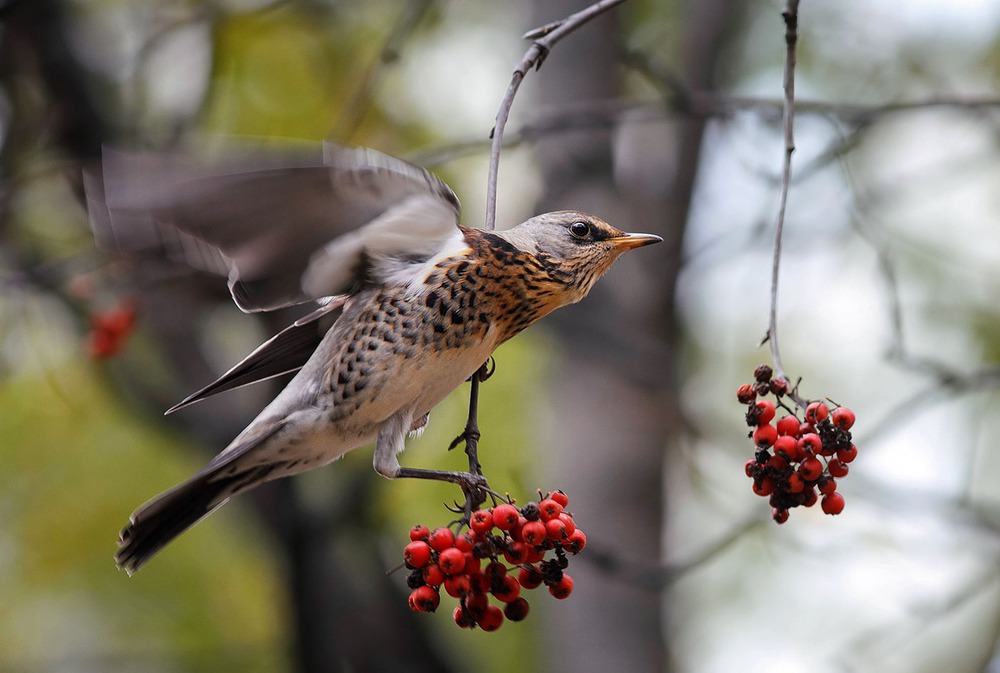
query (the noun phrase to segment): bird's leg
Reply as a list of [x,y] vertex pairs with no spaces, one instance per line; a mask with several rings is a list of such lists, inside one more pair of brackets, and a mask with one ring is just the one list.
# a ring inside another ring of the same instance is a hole
[[443,481],[458,484],[466,495],[467,502],[474,508],[485,501],[487,493],[491,492],[485,478],[477,471],[463,472],[410,468],[400,466],[396,455],[405,448],[405,437],[412,424],[412,410],[403,409],[387,419],[378,433],[373,461],[373,466],[376,472],[389,479],[404,478],[417,478]]

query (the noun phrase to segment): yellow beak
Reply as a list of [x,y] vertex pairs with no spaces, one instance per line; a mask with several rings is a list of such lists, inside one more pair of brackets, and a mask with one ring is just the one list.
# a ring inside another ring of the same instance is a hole
[[613,244],[624,251],[656,243],[662,242],[663,239],[659,236],[651,234],[631,233],[626,234],[608,239]]

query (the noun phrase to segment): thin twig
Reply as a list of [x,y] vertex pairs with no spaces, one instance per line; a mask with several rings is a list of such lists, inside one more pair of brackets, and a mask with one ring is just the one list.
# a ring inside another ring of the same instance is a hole
[[782,239],[788,195],[791,181],[791,159],[795,148],[793,131],[795,50],[797,41],[798,0],[788,0],[786,7],[782,14],[785,24],[786,55],[784,73],[784,89],[783,122],[785,149],[782,171],[780,200],[775,229],[775,238],[772,271],[769,324],[766,339],[769,343],[776,377],[788,379],[782,366],[777,333],[777,298]]
[[592,19],[615,6],[623,3],[626,0],[601,0],[592,5],[559,21],[550,23],[527,32],[525,38],[534,40],[514,70],[511,82],[502,100],[493,129],[484,228],[488,231],[495,229],[496,217],[496,199],[500,151],[503,141],[503,134],[515,96],[521,83],[528,72],[533,68],[539,69],[552,47],[561,39]]

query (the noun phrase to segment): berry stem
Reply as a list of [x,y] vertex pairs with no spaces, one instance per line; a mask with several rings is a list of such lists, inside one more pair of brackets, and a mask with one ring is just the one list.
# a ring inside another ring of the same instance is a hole
[[791,159],[795,148],[793,131],[794,111],[794,73],[796,57],[798,0],[788,0],[782,14],[785,24],[786,56],[784,70],[784,86],[783,123],[785,146],[781,183],[779,206],[775,229],[775,238],[772,270],[769,325],[766,339],[769,343],[776,376],[787,379],[782,365],[777,330],[777,306],[778,284],[784,223],[791,178]]

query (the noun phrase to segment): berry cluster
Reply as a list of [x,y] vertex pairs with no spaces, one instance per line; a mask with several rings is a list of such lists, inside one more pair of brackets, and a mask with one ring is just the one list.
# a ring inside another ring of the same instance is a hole
[[[774,520],[779,524],[787,521],[790,509],[799,506],[812,507],[822,496],[821,507],[826,514],[837,515],[843,511],[846,502],[837,489],[837,479],[844,477],[849,473],[848,465],[856,458],[858,449],[852,442],[850,430],[855,421],[855,413],[844,406],[835,406],[832,410],[822,401],[809,402],[803,410],[784,378],[772,378],[773,370],[764,364],[754,371],[755,383],[742,385],[737,392],[738,401],[747,405],[746,422],[753,429],[750,434],[756,449],[755,457],[745,464],[746,475],[753,480],[753,492],[770,500]],[[764,397],[773,393],[779,406],[790,413],[775,422],[776,404]],[[784,401],[790,401],[802,412],[802,420]]]
[[[405,566],[411,570],[407,583],[412,590],[408,601],[412,610],[420,612],[435,612],[440,602],[440,589],[460,601],[453,613],[454,620],[462,628],[478,627],[486,631],[497,630],[505,620],[522,621],[530,611],[528,601],[519,593],[545,585],[552,596],[558,599],[568,598],[573,588],[573,579],[564,572],[568,565],[567,553],[576,555],[584,548],[587,538],[564,509],[568,502],[567,495],[557,490],[536,502],[530,502],[519,508],[509,502],[473,512],[468,522],[469,532],[457,535],[447,526],[432,531],[423,525],[414,526],[409,533],[411,541],[404,550]],[[489,603],[490,595],[501,605]]]

